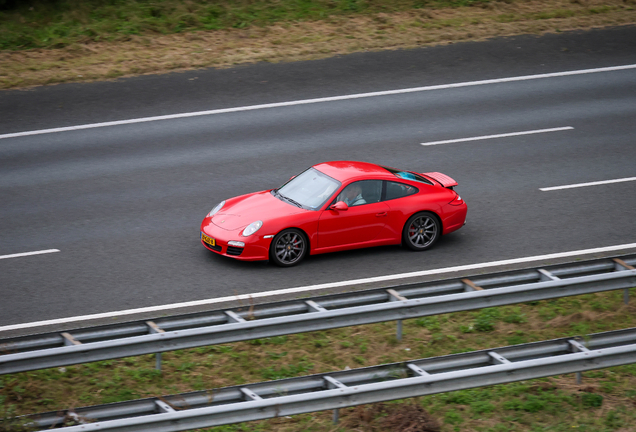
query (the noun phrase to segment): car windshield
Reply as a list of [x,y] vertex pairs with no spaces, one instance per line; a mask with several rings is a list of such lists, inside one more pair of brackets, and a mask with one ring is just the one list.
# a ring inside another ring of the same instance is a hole
[[313,210],[320,208],[333,194],[340,187],[340,182],[315,169],[312,167],[293,178],[278,189],[272,192],[279,195],[283,198],[301,207]]

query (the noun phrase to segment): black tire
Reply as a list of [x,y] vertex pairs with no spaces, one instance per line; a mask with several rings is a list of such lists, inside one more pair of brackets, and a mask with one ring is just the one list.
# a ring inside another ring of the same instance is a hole
[[302,261],[307,253],[309,245],[305,236],[300,230],[291,228],[284,230],[277,234],[274,238],[270,246],[269,256],[271,261],[275,264],[282,267],[290,267],[296,265]]
[[438,240],[441,235],[441,225],[436,215],[430,212],[420,212],[410,217],[404,226],[402,236],[403,244],[408,248],[415,251],[420,251],[430,249]]

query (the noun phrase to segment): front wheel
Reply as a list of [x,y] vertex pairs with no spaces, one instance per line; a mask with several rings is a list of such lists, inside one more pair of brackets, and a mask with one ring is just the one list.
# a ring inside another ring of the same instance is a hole
[[441,234],[441,225],[435,214],[428,212],[420,212],[410,217],[403,228],[402,239],[405,246],[412,250],[419,251],[431,248],[437,241]]
[[304,235],[300,230],[294,229],[288,229],[282,231],[274,237],[270,247],[270,259],[275,264],[282,267],[289,267],[298,264],[304,257],[307,251],[308,245]]

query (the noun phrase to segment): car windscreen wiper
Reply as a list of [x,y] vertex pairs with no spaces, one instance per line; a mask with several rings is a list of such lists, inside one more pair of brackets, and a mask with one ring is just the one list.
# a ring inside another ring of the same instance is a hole
[[272,192],[274,195],[276,197],[280,199],[287,199],[287,197],[286,197],[279,192],[279,188],[275,188],[277,189],[273,189]]
[[279,193],[278,193],[280,196],[292,203],[301,208],[303,208],[303,205],[296,201],[286,196]]
[[279,189],[277,188],[278,189],[273,189],[272,191],[276,197],[282,198],[288,201],[301,208],[304,208],[304,206],[298,202],[278,192]]

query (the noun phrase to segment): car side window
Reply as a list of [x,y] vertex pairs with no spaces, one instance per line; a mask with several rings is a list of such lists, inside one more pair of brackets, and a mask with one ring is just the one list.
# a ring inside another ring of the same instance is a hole
[[349,184],[335,199],[332,204],[339,201],[343,201],[350,207],[371,203],[379,202],[381,200],[382,190],[382,180],[364,180]]
[[386,184],[385,200],[390,200],[405,197],[414,194],[418,192],[417,188],[413,186],[397,182],[387,181]]

